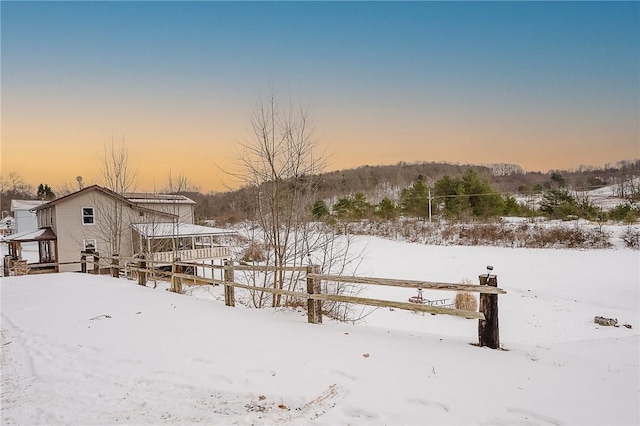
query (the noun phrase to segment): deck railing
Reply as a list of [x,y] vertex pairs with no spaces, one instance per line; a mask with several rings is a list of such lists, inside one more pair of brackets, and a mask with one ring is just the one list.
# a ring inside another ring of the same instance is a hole
[[224,246],[216,246],[212,247],[200,248],[195,249],[171,251],[167,252],[156,252],[151,254],[152,261],[158,263],[172,263],[175,259],[179,259],[183,261],[205,259],[226,258],[230,258],[232,253],[231,252],[230,247]]

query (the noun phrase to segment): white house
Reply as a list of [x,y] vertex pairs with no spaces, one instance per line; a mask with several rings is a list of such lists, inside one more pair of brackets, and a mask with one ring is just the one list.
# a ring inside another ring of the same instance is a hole
[[16,227],[15,232],[20,233],[38,230],[36,215],[32,210],[44,202],[43,201],[37,200],[19,200],[11,200],[11,211],[16,222]]
[[0,219],[0,236],[5,236],[13,234],[16,230],[16,226],[15,219],[11,216],[8,215]]
[[231,250],[216,243],[216,238],[233,232],[216,228],[200,227],[193,224],[195,202],[183,196],[143,196],[135,194],[130,199],[95,184],[73,193],[39,205],[33,209],[37,218],[37,231],[23,232],[5,238],[9,245],[9,254],[14,259],[20,259],[20,243],[36,241],[39,246],[39,264],[55,264],[56,271],[77,271],[81,269],[79,262],[82,252],[98,252],[102,256],[119,255],[121,259],[141,255],[158,262],[170,262],[176,257],[184,260],[213,259],[227,259],[231,257]]

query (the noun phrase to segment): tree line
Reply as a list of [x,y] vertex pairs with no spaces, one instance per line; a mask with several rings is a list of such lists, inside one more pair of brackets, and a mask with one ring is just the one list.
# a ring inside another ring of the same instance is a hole
[[[522,172],[518,167],[509,165],[467,166],[444,163],[399,163],[393,166],[368,166],[304,177],[312,183],[316,199],[308,208],[313,219],[328,218],[344,221],[371,219],[393,220],[401,216],[428,219],[431,206],[431,216],[450,219],[487,218],[499,216],[528,216],[539,215],[559,219],[578,217],[593,220],[632,220],[638,216],[637,203],[640,199],[640,182],[631,179],[640,174],[640,161],[619,161],[615,166],[609,165],[600,168],[582,166],[574,170],[555,170],[548,173]],[[255,198],[250,186],[222,193],[203,193],[188,185],[169,185],[167,190],[187,196],[196,202],[195,213],[198,222],[213,219],[221,223],[236,223],[250,218]],[[38,199],[46,201],[73,191],[78,188],[53,188],[45,183],[40,183],[37,189],[25,182],[19,174],[12,172],[0,180],[1,210],[9,212],[11,199]],[[612,184],[616,195],[629,201],[605,212],[581,193]],[[518,201],[516,197],[541,196],[540,204],[534,207]],[[504,171],[499,176],[493,175],[491,169]]]
[[397,200],[386,197],[377,203],[370,203],[363,191],[339,198],[331,207],[322,199],[316,200],[311,209],[312,216],[317,220],[349,222],[364,220],[394,220],[401,216],[425,220],[434,217],[456,220],[488,219],[503,216],[542,216],[554,219],[564,219],[581,218],[597,221],[605,221],[609,219],[623,221],[636,221],[640,216],[640,210],[636,202],[640,200],[640,190],[636,189],[626,202],[606,211],[592,202],[589,198],[569,189],[561,173],[553,173],[550,179],[555,185],[541,190],[541,199],[538,207],[533,207],[521,202],[511,193],[501,194],[493,188],[488,180],[480,177],[476,170],[468,168],[461,175],[453,177],[446,175],[429,187],[423,176],[419,175],[411,185],[402,189]]

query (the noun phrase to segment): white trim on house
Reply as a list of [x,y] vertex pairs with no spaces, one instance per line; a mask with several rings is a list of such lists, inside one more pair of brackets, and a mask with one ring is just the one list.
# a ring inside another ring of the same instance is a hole
[[94,251],[98,251],[97,243],[97,239],[83,239],[83,250],[85,251],[90,250]]
[[[95,225],[96,221],[95,220],[95,208],[93,207],[81,207],[81,211],[82,225],[84,226],[88,226]],[[90,217],[91,221],[87,223],[86,219],[89,219]],[[89,215],[88,212],[90,209],[91,213]],[[87,213],[84,213],[86,209]]]

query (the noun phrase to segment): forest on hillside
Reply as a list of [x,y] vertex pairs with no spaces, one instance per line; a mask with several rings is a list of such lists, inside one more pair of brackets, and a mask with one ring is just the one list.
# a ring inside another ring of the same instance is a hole
[[[575,191],[587,191],[610,185],[622,184],[640,176],[640,159],[601,166],[582,166],[567,170],[553,170],[545,173],[524,171],[519,165],[502,163],[483,165],[457,164],[441,162],[399,163],[392,165],[366,165],[352,169],[332,171],[304,178],[314,179],[317,199],[325,202],[329,211],[341,200],[348,200],[356,194],[369,205],[376,206],[385,199],[398,206],[401,201],[402,193],[413,187],[419,177],[426,188],[435,189],[436,184],[444,178],[459,179],[469,170],[473,170],[480,181],[488,184],[487,190],[506,196],[538,194],[557,188],[566,188]],[[249,186],[233,191],[203,193],[194,189],[179,192],[196,201],[196,221],[213,220],[219,224],[232,223],[249,218],[255,205],[254,194]],[[35,187],[25,182],[16,172],[1,177],[0,182],[1,211],[9,212],[11,199],[49,199],[69,193],[69,188],[52,188],[42,183]]]
[[[369,204],[376,205],[386,198],[397,204],[400,200],[402,191],[411,187],[420,176],[428,187],[433,187],[438,181],[447,176],[453,179],[460,178],[468,170],[474,170],[480,180],[488,183],[492,191],[504,195],[517,195],[540,194],[553,188],[566,188],[575,191],[588,191],[605,186],[625,183],[640,175],[640,160],[622,161],[600,167],[590,166],[582,166],[567,170],[553,170],[545,173],[524,171],[520,166],[512,164],[471,165],[436,162],[409,163],[403,162],[393,165],[362,166],[357,168],[328,172],[313,177],[317,182],[317,198],[324,201],[330,209],[342,198],[363,194]],[[214,218],[222,223],[242,220],[250,216],[253,200],[250,188],[243,188],[235,191],[220,193],[200,194],[192,193],[188,195],[197,199],[201,217]]]

